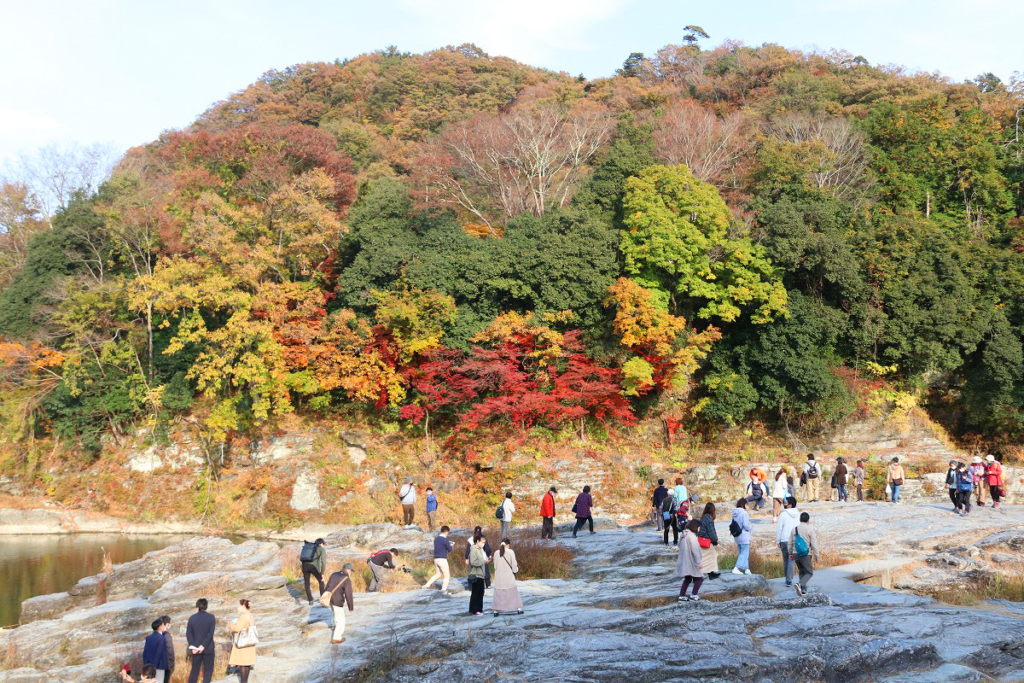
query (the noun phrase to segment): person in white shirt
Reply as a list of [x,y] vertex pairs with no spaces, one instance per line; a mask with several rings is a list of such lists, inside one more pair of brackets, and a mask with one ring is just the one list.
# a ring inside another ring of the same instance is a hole
[[785,469],[780,469],[776,474],[772,490],[773,508],[773,523],[777,523],[778,517],[784,506],[783,504],[786,498],[789,497],[788,483]]
[[398,493],[403,509],[403,524],[406,526],[412,525],[414,520],[416,496],[416,490],[411,477],[406,477],[405,482]]
[[505,498],[501,504],[502,513],[502,517],[500,521],[500,536],[504,539],[507,535],[511,525],[513,515],[515,511],[515,506],[512,500],[512,493],[506,491]]
[[778,546],[782,552],[786,587],[793,588],[794,562],[791,556],[789,543],[792,532],[800,524],[800,512],[797,508],[797,500],[792,497],[787,497],[784,502],[784,509],[780,515],[777,527],[776,540]]

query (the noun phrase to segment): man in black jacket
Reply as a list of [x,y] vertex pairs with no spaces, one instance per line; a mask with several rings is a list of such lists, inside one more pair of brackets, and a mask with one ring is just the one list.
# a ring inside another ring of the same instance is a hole
[[167,682],[171,680],[175,666],[175,653],[173,639],[172,635],[170,631],[171,625],[171,620],[170,616],[166,615],[161,617],[161,619],[165,625],[165,629],[164,634],[167,648],[168,664],[166,675]]
[[350,577],[355,569],[350,563],[346,563],[340,572],[336,572],[330,576],[326,589],[331,592],[330,604],[334,621],[334,626],[332,636],[332,643],[341,643],[345,641],[343,635],[345,627],[345,614],[344,610],[347,603],[348,611],[353,611],[353,591]]
[[657,488],[654,491],[652,499],[652,507],[658,531],[662,531],[665,525],[665,521],[661,509],[661,505],[665,498],[669,494],[668,490],[664,485],[664,479],[659,479]]
[[204,683],[208,683],[212,680],[215,656],[214,634],[216,627],[216,620],[214,616],[207,612],[208,602],[205,598],[201,598],[196,602],[197,612],[188,619],[186,631],[186,637],[188,649],[191,659],[189,683],[197,683],[199,675],[199,669],[202,665]]

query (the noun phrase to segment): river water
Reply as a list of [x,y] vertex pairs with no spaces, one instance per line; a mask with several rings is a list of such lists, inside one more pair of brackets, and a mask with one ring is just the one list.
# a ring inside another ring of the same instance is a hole
[[170,546],[185,540],[188,536],[154,535],[95,534],[0,536],[0,626],[14,625],[19,622],[21,602],[29,597],[65,591],[73,586],[83,577],[94,575],[102,571],[104,550],[109,551],[114,564],[130,561],[143,556],[147,552]]

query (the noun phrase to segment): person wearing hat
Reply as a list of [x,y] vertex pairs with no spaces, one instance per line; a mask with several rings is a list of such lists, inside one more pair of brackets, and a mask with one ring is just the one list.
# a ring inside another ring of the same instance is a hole
[[980,456],[974,456],[970,468],[973,477],[974,489],[976,497],[976,504],[981,507],[985,506],[985,496],[986,468],[982,459]]
[[1003,475],[1001,463],[995,459],[991,453],[986,456],[986,476],[994,508],[1000,508],[1000,499],[1003,494]]
[[332,637],[332,643],[341,643],[345,641],[343,635],[345,627],[345,609],[346,603],[349,612],[353,611],[353,592],[351,578],[354,568],[351,563],[345,563],[341,571],[333,573],[328,579],[327,590],[330,594],[330,604],[334,622]]
[[553,522],[555,515],[555,504],[554,495],[558,493],[556,487],[551,486],[548,492],[543,496],[540,508],[540,512],[542,519],[542,531],[541,538],[553,539]]
[[403,484],[398,493],[403,509],[403,525],[408,526],[412,525],[414,520],[416,496],[416,490],[411,477],[406,477]]

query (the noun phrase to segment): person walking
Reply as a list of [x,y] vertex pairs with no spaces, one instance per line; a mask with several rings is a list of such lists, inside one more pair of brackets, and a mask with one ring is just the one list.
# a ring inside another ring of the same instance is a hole
[[853,478],[856,489],[857,499],[858,502],[864,502],[863,492],[863,488],[866,477],[866,471],[861,460],[857,460],[856,465],[853,471]]
[[[484,568],[484,587],[490,587],[491,583],[490,564],[493,554],[491,547],[485,538],[483,547],[486,557],[486,562]],[[471,550],[479,538],[483,538],[482,529],[480,526],[475,526],[471,539],[467,540],[467,545],[465,553],[465,563],[468,568],[470,561]]]
[[476,616],[483,614],[483,601],[485,585],[485,574],[489,553],[485,550],[486,538],[481,534],[479,537],[475,537],[470,549],[469,557],[467,561],[469,566],[467,577],[470,587],[471,593],[469,607],[469,614]]
[[250,601],[246,599],[240,599],[238,609],[239,617],[228,625],[234,635],[228,665],[237,666],[240,678],[240,683],[248,683],[248,679],[251,668],[255,666],[256,660],[256,645],[258,641],[258,633],[250,607]]
[[800,514],[798,525],[791,531],[788,544],[791,563],[795,562],[800,577],[794,586],[799,597],[808,592],[808,585],[813,575],[813,563],[818,560],[819,554],[814,527],[810,523],[810,516],[806,511]]
[[170,683],[166,673],[169,668],[166,639],[164,635],[167,626],[160,617],[151,623],[152,633],[147,636],[144,642],[143,655],[143,665],[152,665],[155,669],[155,679],[160,683]]
[[675,479],[675,485],[671,493],[675,501],[675,505],[677,509],[682,505],[686,505],[689,499],[687,487],[683,484],[683,480],[680,476]]
[[766,504],[767,493],[765,483],[760,477],[760,471],[755,469],[751,471],[749,476],[750,480],[747,485],[745,491],[745,497],[748,503],[753,503],[754,512],[758,510]]
[[204,683],[211,683],[215,662],[215,655],[214,636],[216,628],[216,618],[208,612],[208,601],[204,598],[199,598],[196,603],[196,611],[188,620],[186,627],[186,640],[189,653],[191,657],[190,664],[190,671],[188,683],[197,683],[200,671],[202,667]]
[[959,463],[958,466],[956,479],[957,489],[957,504],[959,514],[964,515],[969,515],[971,508],[971,499],[973,494],[974,480],[974,475],[970,468],[964,463]]
[[900,490],[904,482],[904,471],[902,465],[900,465],[898,457],[893,457],[888,468],[887,481],[891,491],[891,503],[898,503]]
[[[702,551],[697,533],[700,527],[700,520],[691,520],[685,525],[679,547],[674,576],[683,579],[678,598],[678,602],[691,601],[699,601],[699,590],[704,580],[702,569]],[[692,584],[691,595],[687,596],[686,590]]]
[[806,496],[807,502],[819,502],[819,489],[821,474],[820,466],[817,462],[813,453],[807,454],[807,461],[804,465],[803,469],[802,480],[806,487]]
[[796,498],[790,497],[784,501],[784,509],[779,518],[776,535],[776,542],[782,554],[783,565],[786,587],[793,587],[794,566],[789,549],[789,539],[792,532],[799,524],[800,512],[797,508]]
[[547,538],[553,540],[554,538],[554,519],[556,511],[554,495],[558,493],[556,488],[552,485],[542,498],[540,512],[542,519],[542,528],[541,539]]
[[[326,570],[326,562],[325,541],[323,538],[319,538],[314,542],[314,546],[311,560],[302,562],[301,567],[306,597],[309,605],[313,605],[313,598],[311,592],[311,576],[316,578],[321,596],[325,590],[323,575]],[[305,545],[302,552],[306,552]]]
[[353,609],[353,591],[351,577],[355,567],[350,563],[345,563],[340,571],[334,573],[328,578],[327,591],[330,595],[329,603],[333,618],[332,643],[336,644],[345,642],[344,633],[346,623],[345,606],[351,613]]
[[416,489],[411,477],[406,477],[403,485],[397,493],[403,508],[403,526],[409,526],[414,523],[416,495]]
[[589,523],[589,530],[591,534],[595,534],[592,514],[593,500],[590,493],[591,489],[588,484],[577,497],[573,509],[576,516],[576,522],[573,529],[572,535],[576,539],[578,531],[582,528],[585,523]]
[[508,535],[511,526],[513,515],[515,511],[515,506],[512,500],[513,495],[511,491],[505,493],[505,497],[499,507],[502,514],[500,518],[500,534],[503,539]]
[[707,574],[709,580],[717,579],[720,575],[718,568],[717,546],[719,541],[715,527],[716,510],[713,503],[708,502],[705,506],[699,522],[698,540],[701,550],[701,570]]
[[516,585],[516,576],[519,570],[515,553],[508,538],[501,540],[498,552],[493,561],[494,567],[494,587],[492,603],[492,610],[495,614],[507,612],[514,612],[523,613],[523,603]]
[[668,539],[670,530],[673,536],[673,544],[677,544],[679,537],[679,528],[676,503],[673,495],[667,495],[662,499],[660,513],[663,523],[663,534],[664,544],[668,546]]
[[446,525],[441,527],[439,535],[435,537],[434,541],[433,556],[435,569],[435,573],[429,578],[423,587],[425,589],[429,589],[438,579],[442,579],[441,593],[446,596],[450,578],[450,569],[448,559],[449,553],[453,551],[454,547],[452,543],[448,538],[450,527]]
[[778,516],[783,507],[783,502],[789,494],[789,490],[786,469],[779,469],[775,476],[771,494],[773,506],[773,523],[777,522]]
[[400,553],[395,547],[387,550],[380,550],[372,554],[367,560],[372,576],[371,582],[367,589],[367,592],[382,592],[385,578],[384,569],[395,570],[394,557]]
[[168,665],[166,676],[166,681],[170,681],[173,676],[173,672],[175,668],[176,658],[173,638],[171,632],[171,620],[170,616],[166,615],[160,618],[164,623],[165,627],[164,634],[167,649]]
[[945,480],[948,490],[949,497],[954,507],[954,512],[959,513],[961,508],[958,496],[957,478],[958,468],[958,461],[954,460],[950,460]]
[[837,493],[839,502],[848,502],[848,494],[847,490],[848,476],[848,468],[843,458],[839,456],[836,461],[836,467],[834,473],[836,480]]
[[436,517],[438,505],[437,498],[432,487],[427,487],[425,490],[426,494],[425,505],[425,510],[428,521],[428,531],[433,533],[436,522]]
[[973,476],[974,490],[976,498],[976,504],[980,507],[985,507],[985,490],[986,468],[981,456],[974,456],[970,468],[971,472]]
[[750,574],[749,563],[749,550],[752,527],[749,515],[746,509],[747,501],[744,497],[737,501],[732,513],[732,520],[730,524],[730,533],[734,536],[737,547],[737,557],[735,565],[732,571],[733,574]]
[[1004,483],[1002,465],[991,453],[986,456],[986,477],[991,499],[995,508],[1000,508],[1000,499],[1004,494],[1003,487]]
[[655,520],[657,529],[660,532],[664,530],[665,524],[665,520],[662,514],[661,505],[664,499],[669,496],[669,491],[664,485],[664,479],[658,479],[658,485],[653,492],[652,501],[652,508],[653,516]]

